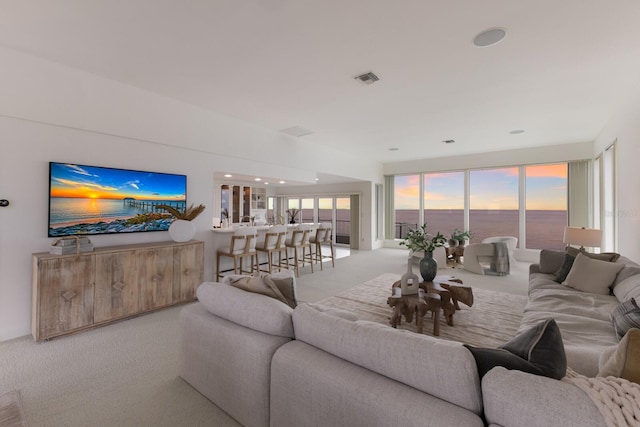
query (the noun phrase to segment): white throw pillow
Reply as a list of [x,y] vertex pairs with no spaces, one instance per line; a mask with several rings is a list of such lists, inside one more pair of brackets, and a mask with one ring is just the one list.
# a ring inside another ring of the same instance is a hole
[[572,288],[585,292],[606,295],[610,295],[610,287],[613,283],[618,273],[624,266],[624,264],[610,262],[593,259],[580,253],[577,256],[570,271],[563,284]]

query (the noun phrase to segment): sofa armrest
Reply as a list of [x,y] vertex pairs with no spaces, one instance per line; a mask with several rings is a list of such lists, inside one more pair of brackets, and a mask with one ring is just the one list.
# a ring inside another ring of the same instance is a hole
[[515,370],[508,370],[502,367],[495,367],[482,378],[482,389],[485,417],[488,424],[495,424],[511,427],[538,427],[551,426],[574,427],[602,427],[606,423],[595,405],[586,394],[578,388],[568,383]]
[[529,269],[529,275],[540,273],[540,265],[538,264],[530,264]]

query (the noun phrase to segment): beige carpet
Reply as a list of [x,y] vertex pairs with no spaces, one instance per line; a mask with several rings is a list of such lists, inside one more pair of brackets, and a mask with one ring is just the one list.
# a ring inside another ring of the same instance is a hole
[[15,391],[11,391],[0,396],[0,427],[26,427],[27,425],[24,421],[21,401],[19,392]]
[[[442,316],[440,324],[440,338],[461,342],[476,346],[487,347],[496,347],[504,343],[513,337],[519,325],[527,298],[523,296],[481,289],[474,288],[474,303],[471,308],[460,303],[461,309],[454,314],[454,327],[447,325]],[[392,310],[386,303],[387,299],[391,294],[391,285],[401,277],[397,274],[384,274],[337,295],[323,299],[318,304],[347,310],[353,312],[359,319],[388,324]],[[425,318],[424,327],[424,333],[432,335],[433,329],[432,320]],[[416,331],[415,322],[409,325],[404,321],[398,328]]]

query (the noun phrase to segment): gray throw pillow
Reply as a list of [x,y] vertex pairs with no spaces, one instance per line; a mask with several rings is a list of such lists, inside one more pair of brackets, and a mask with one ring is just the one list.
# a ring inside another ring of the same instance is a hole
[[539,263],[540,273],[551,274],[555,274],[561,267],[563,263],[564,259],[565,251],[554,250],[544,249],[540,251]]
[[568,245],[565,252],[575,257],[580,253],[584,254],[590,258],[609,262],[613,262],[617,261],[620,257],[619,253],[610,252],[594,253],[583,251],[579,249],[569,246]]
[[542,321],[532,328],[518,335],[498,349],[477,348],[468,345],[464,345],[473,355],[477,365],[480,379],[494,367],[498,366],[556,379],[561,379],[566,375],[567,363],[564,347],[560,331],[554,319],[550,318]]
[[556,272],[556,276],[554,279],[555,282],[560,283],[564,282],[572,267],[575,260],[575,256],[573,256],[567,253],[564,257],[563,263],[559,270]]
[[640,310],[634,298],[619,304],[611,313],[611,317],[618,340],[622,339],[629,329],[634,328],[640,328]]

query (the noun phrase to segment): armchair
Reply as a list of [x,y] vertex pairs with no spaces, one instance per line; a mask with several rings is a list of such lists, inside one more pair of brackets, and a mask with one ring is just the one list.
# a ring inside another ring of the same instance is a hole
[[[463,268],[474,273],[484,275],[486,267],[482,267],[481,263],[486,264],[490,264],[488,270],[500,275],[504,275],[509,273],[509,263],[514,262],[513,251],[517,245],[518,238],[509,236],[497,236],[484,239],[481,243],[470,244],[465,247],[464,256]],[[505,243],[501,247],[493,243]],[[506,249],[506,253],[502,252]]]

